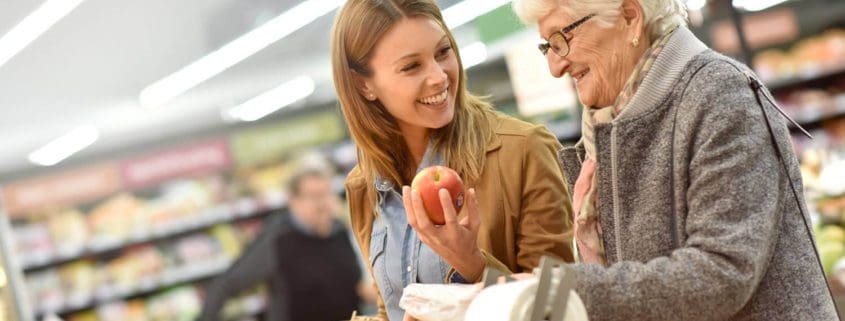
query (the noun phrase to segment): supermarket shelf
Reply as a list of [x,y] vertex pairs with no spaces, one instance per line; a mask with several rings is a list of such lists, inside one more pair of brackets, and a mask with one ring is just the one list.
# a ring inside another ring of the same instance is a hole
[[[795,113],[790,115],[796,122],[805,127],[811,127],[822,121],[833,118],[845,116],[845,94],[839,94],[833,101],[831,107],[827,108],[823,107],[811,108],[804,108],[802,112]],[[797,130],[795,127],[790,125],[790,129]]]
[[71,302],[60,308],[55,311],[37,311],[36,320],[40,320],[47,312],[51,312],[61,316],[79,312],[116,301],[123,300],[129,300],[139,297],[147,296],[161,290],[181,284],[191,283],[210,278],[215,276],[225,271],[231,265],[232,260],[224,258],[201,262],[165,271],[156,280],[140,285],[133,289],[104,291],[96,294],[91,298],[77,302]]
[[48,256],[32,256],[22,260],[23,269],[26,273],[41,269],[58,265],[82,258],[96,256],[124,248],[182,235],[204,229],[221,223],[250,218],[263,216],[273,210],[284,208],[286,204],[285,198],[265,198],[261,199],[243,198],[236,201],[219,205],[210,209],[204,210],[201,214],[187,216],[183,219],[157,227],[155,231],[147,234],[120,241],[99,241],[89,242],[87,247],[74,253],[66,253]]
[[229,317],[225,317],[224,320],[231,321],[240,321],[255,320],[265,312],[267,304],[267,300],[266,296],[262,295],[254,295],[246,299],[242,304],[244,304],[244,311],[234,316]]
[[825,70],[805,72],[801,73],[789,78],[769,81],[765,82],[770,91],[774,92],[793,87],[827,79],[843,75],[845,75],[845,62],[837,67],[831,68]]

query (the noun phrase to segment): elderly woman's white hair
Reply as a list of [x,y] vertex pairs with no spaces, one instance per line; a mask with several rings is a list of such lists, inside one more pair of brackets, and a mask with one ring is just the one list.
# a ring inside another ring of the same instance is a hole
[[[620,8],[624,0],[514,0],[512,4],[514,10],[518,17],[526,24],[536,24],[538,20],[547,15],[555,9],[561,7],[569,14],[574,17],[584,16],[595,12],[597,21],[602,25],[609,26],[614,19],[620,14]],[[639,0],[644,13],[646,28],[653,40],[670,28],[676,26],[686,26],[687,16],[686,6],[683,0]]]

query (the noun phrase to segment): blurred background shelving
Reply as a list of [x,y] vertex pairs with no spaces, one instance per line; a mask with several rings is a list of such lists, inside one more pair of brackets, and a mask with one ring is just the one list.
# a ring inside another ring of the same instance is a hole
[[[5,145],[0,161],[0,234],[3,241],[0,269],[0,320],[41,320],[53,313],[66,320],[193,320],[198,315],[208,281],[227,268],[259,231],[264,221],[286,207],[285,181],[296,162],[326,162],[339,173],[334,185],[341,194],[343,177],[355,165],[355,149],[349,139],[333,92],[328,55],[328,36],[334,11],[329,9],[312,22],[239,61],[166,102],[150,105],[141,93],[151,85],[299,5],[303,0],[208,0],[123,2],[86,0],[15,57],[0,65],[0,133]],[[819,250],[837,300],[845,302],[845,2],[837,0],[749,1],[689,0],[691,28],[708,46],[751,65],[783,108],[814,135],[813,141],[793,132],[794,146],[801,160],[806,196],[815,222]],[[536,51],[536,32],[516,21],[506,1],[489,0],[474,8],[477,16],[466,23],[452,25],[473,92],[488,96],[498,110],[547,126],[566,145],[580,138],[580,109],[570,80],[550,78],[544,59]],[[79,128],[95,137],[88,145],[47,167],[33,153],[54,139]],[[223,313],[231,320],[261,320],[266,290],[257,288],[228,303]],[[269,114],[250,120],[233,116],[233,108],[284,84],[297,89],[272,100]],[[0,34],[6,33],[38,6],[35,2],[16,0],[0,4]],[[439,0],[441,8],[451,8],[461,0]],[[735,20],[741,19],[745,37],[738,36]],[[752,7],[765,3],[773,4],[762,9]]]

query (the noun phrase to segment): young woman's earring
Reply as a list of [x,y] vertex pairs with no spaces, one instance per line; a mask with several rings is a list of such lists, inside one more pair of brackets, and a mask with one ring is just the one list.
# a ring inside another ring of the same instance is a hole
[[631,45],[634,47],[638,47],[639,45],[639,37],[635,37],[631,42]]

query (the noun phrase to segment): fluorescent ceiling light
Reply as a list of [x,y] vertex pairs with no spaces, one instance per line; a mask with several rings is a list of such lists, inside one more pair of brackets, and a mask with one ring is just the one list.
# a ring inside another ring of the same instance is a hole
[[48,0],[24,19],[0,39],[0,67],[46,31],[57,22],[80,4],[84,0]]
[[310,95],[314,92],[315,86],[313,79],[305,76],[300,76],[280,86],[263,93],[233,108],[228,111],[225,118],[229,118],[244,121],[255,121]]
[[707,0],[687,0],[686,3],[688,10],[696,11],[700,11],[702,9],[706,6]]
[[454,5],[442,11],[445,22],[449,28],[455,28],[471,21],[476,18],[510,2],[507,0],[465,0]]
[[734,0],[733,3],[734,7],[741,8],[748,11],[759,11],[774,6],[788,0]]
[[85,125],[79,127],[56,139],[35,151],[29,154],[28,158],[33,163],[44,166],[51,166],[58,163],[77,152],[94,143],[99,137],[99,131],[94,125]]
[[190,89],[292,33],[342,5],[346,0],[308,0],[299,4],[266,23],[168,76],[144,88],[140,94],[139,99],[142,106],[149,107],[161,106]]
[[460,49],[460,54],[464,69],[468,69],[474,66],[484,62],[487,58],[487,49],[483,42],[475,42]]

